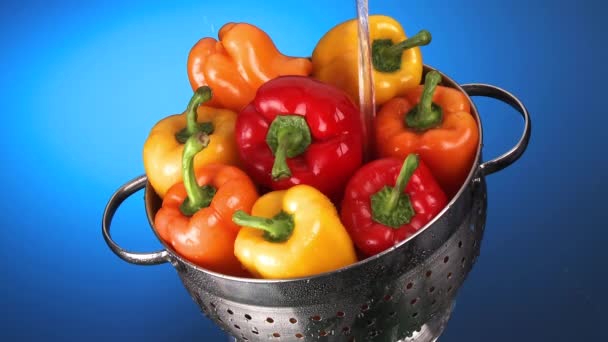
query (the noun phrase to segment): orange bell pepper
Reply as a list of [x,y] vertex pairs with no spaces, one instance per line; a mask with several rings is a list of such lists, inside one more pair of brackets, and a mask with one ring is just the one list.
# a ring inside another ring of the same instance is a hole
[[210,86],[214,92],[214,97],[209,105],[239,111],[252,101],[259,86],[271,79],[284,75],[295,75],[308,76],[312,71],[312,62],[306,58],[290,57],[281,53],[267,34],[256,26],[246,23],[226,23],[218,33],[219,41],[210,37],[206,37],[198,41],[189,52],[187,67],[189,80],[193,90],[205,85]]
[[184,181],[177,183],[170,188],[163,200],[161,209],[155,215],[154,226],[162,240],[172,246],[177,253],[189,261],[207,269],[229,275],[240,276],[249,276],[234,254],[234,243],[241,227],[232,222],[232,216],[237,211],[250,212],[258,197],[257,189],[249,177],[237,167],[221,164],[207,164],[194,170],[194,156],[209,144],[210,138],[206,133],[200,132],[187,139],[183,152],[182,169]]
[[383,105],[377,116],[375,126],[376,146],[378,154],[382,157],[396,157],[403,160],[411,153],[418,154],[423,161],[427,164],[448,196],[453,196],[463,184],[471,168],[479,142],[479,133],[477,123],[470,113],[470,105],[466,96],[458,90],[438,85],[441,81],[441,76],[438,72],[432,71],[426,75],[424,86],[420,86],[408,92],[402,97],[395,97]]

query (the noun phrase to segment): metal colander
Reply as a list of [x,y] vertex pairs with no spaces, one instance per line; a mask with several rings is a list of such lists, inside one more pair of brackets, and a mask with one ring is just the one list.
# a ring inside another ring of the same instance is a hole
[[[517,160],[526,149],[531,129],[529,115],[523,104],[511,94],[494,86],[478,84],[460,86],[442,73],[442,85],[456,88],[472,96],[485,96],[498,99],[514,107],[524,117],[524,133],[515,147],[503,155],[491,161],[481,163],[482,130],[481,120],[471,100],[471,110],[479,125],[480,141],[473,167],[464,185],[441,213],[415,235],[389,250],[339,270],[305,278],[285,280],[250,279],[227,276],[200,268],[181,257],[158,237],[165,249],[154,253],[133,253],[121,248],[110,237],[110,225],[115,212],[126,198],[145,187],[145,202],[150,225],[162,202],[142,175],[117,190],[108,203],[102,221],[103,235],[109,247],[121,258],[133,264],[148,265],[171,262],[188,292],[204,314],[226,332],[240,341],[434,341],[440,336],[451,314],[456,295],[479,254],[485,223],[487,202],[485,176],[502,169]],[[425,72],[433,69],[426,65]]]

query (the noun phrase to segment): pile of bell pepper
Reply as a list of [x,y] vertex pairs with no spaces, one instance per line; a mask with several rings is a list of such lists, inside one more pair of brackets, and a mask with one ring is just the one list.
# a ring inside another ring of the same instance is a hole
[[[375,141],[365,142],[363,123],[358,105],[358,35],[356,19],[340,23],[320,38],[310,57],[297,57],[284,55],[266,32],[250,23],[228,23],[219,30],[218,39],[206,37],[195,43],[188,55],[187,70],[193,94],[184,112],[164,117],[151,129],[143,148],[143,163],[150,185],[162,200],[162,206],[155,215],[154,227],[160,238],[182,257],[204,269],[232,276],[277,279],[304,277],[337,270],[392,248],[420,230],[438,215],[461,187],[471,169],[479,139],[477,122],[471,114],[467,97],[457,90],[442,86],[440,73],[423,73],[421,46],[431,43],[431,34],[425,29],[408,38],[399,22],[389,16],[372,15],[369,19],[377,116],[374,121]],[[372,157],[364,160],[364,147],[371,142],[375,149]]]

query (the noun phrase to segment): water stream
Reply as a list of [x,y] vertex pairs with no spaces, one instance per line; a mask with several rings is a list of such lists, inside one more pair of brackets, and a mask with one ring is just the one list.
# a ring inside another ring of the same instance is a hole
[[373,128],[373,124],[375,116],[375,100],[373,82],[371,54],[371,47],[369,31],[369,23],[368,18],[369,14],[368,7],[368,0],[356,0],[358,27],[359,46],[358,65],[358,75],[359,97],[360,114],[363,122],[364,152],[364,158],[366,161],[370,159],[374,149],[373,143],[374,141],[373,136],[374,132]]

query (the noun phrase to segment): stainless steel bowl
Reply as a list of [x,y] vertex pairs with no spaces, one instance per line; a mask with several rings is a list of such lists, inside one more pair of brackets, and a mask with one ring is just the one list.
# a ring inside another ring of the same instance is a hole
[[[145,176],[141,176],[120,187],[108,202],[102,219],[102,233],[110,249],[123,260],[137,265],[151,265],[169,262],[174,266],[186,289],[205,315],[237,340],[324,341],[372,340],[377,341],[434,341],[440,336],[450,316],[455,297],[479,254],[485,223],[487,202],[485,176],[503,169],[517,160],[526,149],[531,131],[530,118],[525,106],[513,95],[497,87],[483,84],[459,85],[447,76],[442,74],[442,85],[455,88],[467,94],[471,105],[471,113],[478,122],[480,141],[472,169],[461,189],[438,216],[414,236],[384,252],[336,271],[305,278],[285,280],[266,280],[238,278],[215,273],[194,265],[181,257],[157,236],[165,249],[151,253],[134,253],[121,248],[111,239],[110,226],[114,213],[126,198],[145,187],[145,202],[148,221],[152,227],[153,218],[161,203]],[[524,120],[524,132],[517,145],[501,156],[491,161],[481,162],[483,136],[481,120],[470,96],[483,96],[497,99],[510,105],[521,114]],[[434,69],[425,65],[425,73]]]

